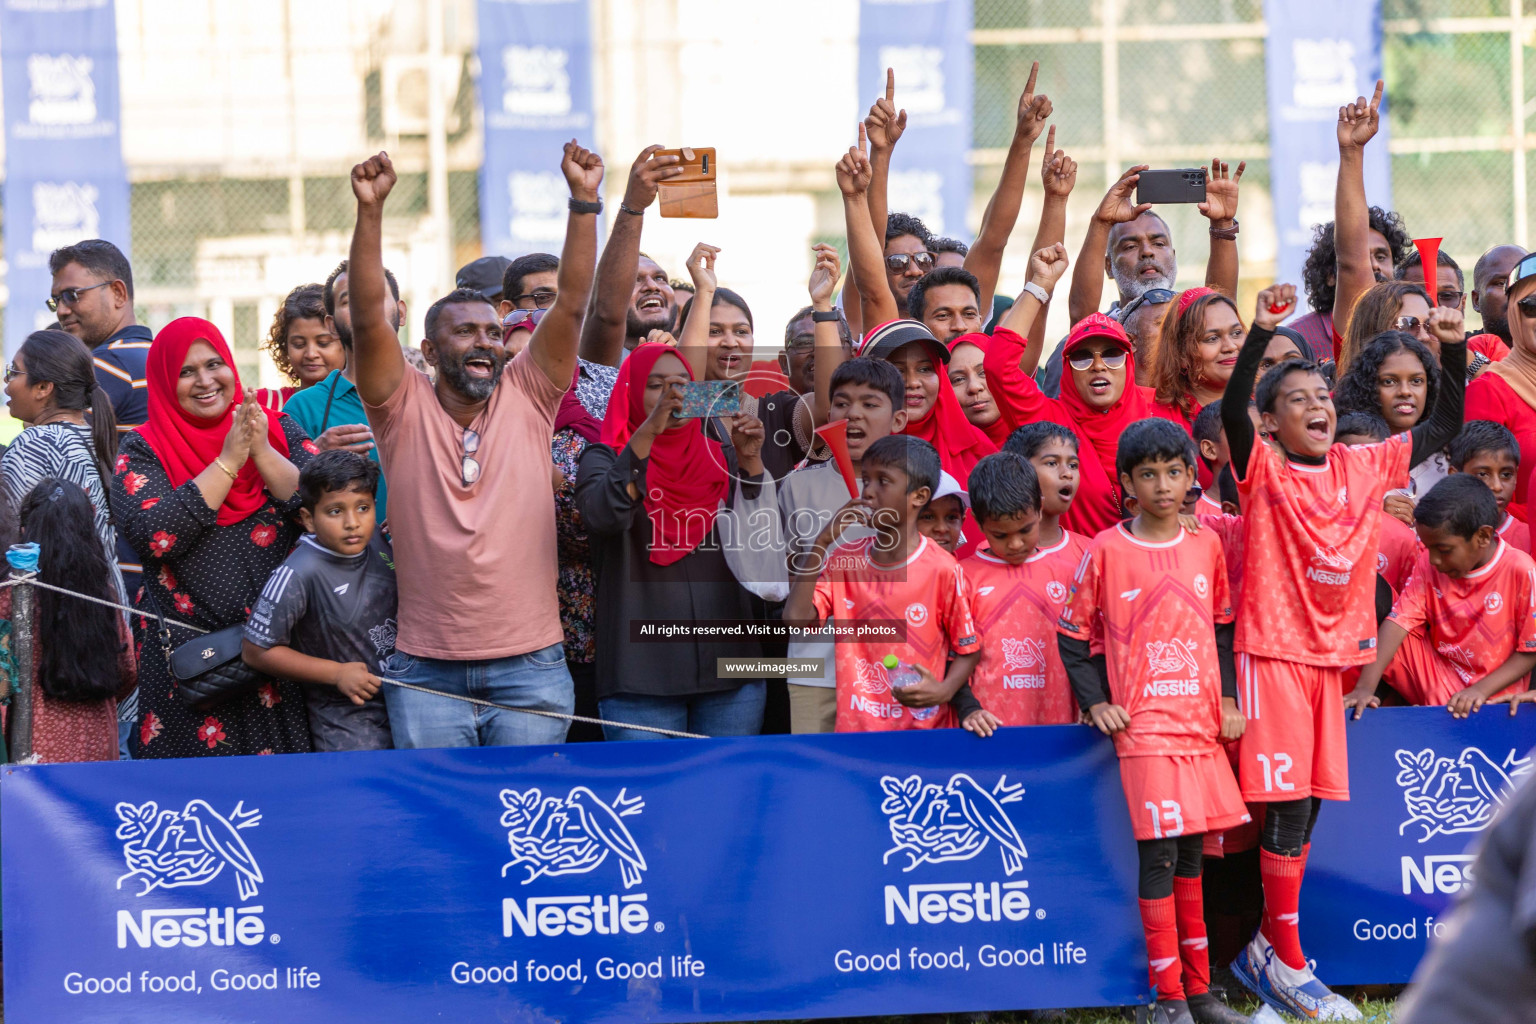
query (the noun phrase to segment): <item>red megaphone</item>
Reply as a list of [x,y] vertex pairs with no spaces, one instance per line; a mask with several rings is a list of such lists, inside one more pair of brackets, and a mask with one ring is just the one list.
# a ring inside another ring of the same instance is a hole
[[846,419],[829,422],[815,430],[816,434],[822,438],[831,451],[852,497],[857,498],[861,493],[854,472],[846,441],[847,423]]
[[1443,238],[1432,238],[1414,239],[1413,243],[1417,249],[1421,258],[1424,282],[1431,307],[1438,306],[1438,292],[1437,275],[1438,257],[1440,244]]

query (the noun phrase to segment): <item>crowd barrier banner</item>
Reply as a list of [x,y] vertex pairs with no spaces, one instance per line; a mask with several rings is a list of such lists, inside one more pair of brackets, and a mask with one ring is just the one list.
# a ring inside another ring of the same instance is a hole
[[107,238],[128,254],[130,247],[129,187],[121,151],[117,41],[113,0],[0,0],[0,73],[3,77],[5,142],[4,233],[9,298],[5,317],[4,350],[13,356],[28,334],[55,320],[44,306],[52,284],[46,260],[54,249],[90,238]]
[[19,1021],[176,1021],[408,1022],[440,1020],[694,1021],[793,1018],[1141,1002],[1148,997],[1146,961],[1135,901],[1136,853],[1110,744],[1084,727],[1036,727],[981,740],[963,732],[411,751],[3,768],[5,1009]]
[[[561,253],[567,221],[569,191],[559,167],[562,146],[574,137],[587,147],[594,146],[591,35],[587,0],[478,0],[479,89],[483,113],[485,149],[480,181],[481,238],[484,252],[513,258],[531,252]],[[610,177],[619,165],[609,161]]]
[[[1302,266],[1312,242],[1314,226],[1333,221],[1338,162],[1336,127],[1339,107],[1361,96],[1371,97],[1376,80],[1382,76],[1380,0],[1264,0],[1267,31],[1266,56],[1271,188],[1278,241],[1276,280],[1300,283]],[[1383,99],[1380,131],[1365,151],[1365,186],[1370,203],[1392,209],[1387,100]]]
[[1372,710],[1348,724],[1351,799],[1348,804],[1324,802],[1313,838],[1300,904],[1302,944],[1327,984],[1407,982],[1411,977],[1430,939],[1439,932],[1456,894],[1471,880],[1471,867],[1479,834],[1491,823],[1510,787],[1532,772],[1531,748],[1536,742],[1536,716],[1528,706],[1513,718],[1502,705],[1489,705],[1468,720],[1457,721],[1443,708],[1399,708]]
[[972,22],[971,0],[860,0],[858,81],[860,113],[885,93],[887,67],[896,72],[896,108],[907,110],[908,124],[896,151],[889,179],[889,210],[918,216],[934,234],[968,238],[967,215],[971,201],[973,174],[966,158],[972,142],[973,92],[973,53],[969,38]]

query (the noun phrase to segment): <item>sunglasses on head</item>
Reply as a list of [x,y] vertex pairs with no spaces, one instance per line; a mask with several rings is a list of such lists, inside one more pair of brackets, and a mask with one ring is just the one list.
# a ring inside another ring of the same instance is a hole
[[1101,353],[1077,352],[1067,357],[1067,362],[1072,369],[1080,371],[1090,370],[1097,358],[1104,366],[1110,369],[1118,369],[1124,366],[1128,357],[1128,352],[1120,347],[1112,350],[1107,350]]
[[899,253],[885,256],[885,265],[890,273],[901,273],[905,271],[910,263],[916,265],[918,269],[926,273],[934,267],[935,255],[929,252],[920,252],[912,254]]
[[534,329],[548,311],[545,307],[533,309],[512,309],[502,321],[502,327],[508,331],[516,329]]

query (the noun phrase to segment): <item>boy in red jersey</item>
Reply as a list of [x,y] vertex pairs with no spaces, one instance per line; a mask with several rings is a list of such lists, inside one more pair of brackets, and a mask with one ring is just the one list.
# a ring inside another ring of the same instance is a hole
[[[784,622],[814,630],[830,619],[842,625],[877,621],[903,624],[904,636],[890,639],[839,638],[836,645],[837,731],[878,731],[955,726],[954,715],[947,703],[969,676],[979,658],[980,646],[964,595],[964,579],[954,558],[917,530],[917,518],[939,482],[940,462],[936,450],[925,440],[905,435],[890,435],[871,444],[862,458],[863,494],[840,510],[820,533],[809,555],[811,562],[824,566],[819,576],[797,575],[784,610]],[[894,691],[883,662],[889,654],[916,670],[922,681]],[[874,525],[876,536],[834,547],[843,529],[854,523]]]
[[1453,471],[1473,476],[1485,483],[1494,494],[1500,515],[1497,535],[1517,549],[1529,554],[1531,550],[1529,525],[1509,515],[1508,508],[1515,494],[1520,462],[1520,447],[1512,432],[1502,424],[1487,420],[1474,420],[1466,423],[1447,449],[1447,455]]
[[987,718],[977,723],[967,714],[963,725],[985,737],[993,724],[1011,726],[1076,723],[1079,714],[1056,647],[1056,626],[1069,594],[1070,575],[1057,571],[1060,564],[1038,547],[1041,499],[1037,475],[1028,460],[1007,451],[986,457],[973,468],[970,480],[972,508],[985,539],[983,547],[960,564],[965,576],[967,597],[982,643],[981,657],[969,685]]
[[1267,804],[1260,842],[1260,863],[1266,910],[1260,929],[1232,966],[1235,974],[1272,1007],[1308,1019],[1361,1019],[1360,1011],[1317,981],[1303,954],[1298,930],[1300,885],[1320,799],[1349,799],[1344,721],[1338,702],[1344,669],[1375,660],[1377,567],[1385,490],[1404,485],[1410,468],[1444,446],[1461,426],[1466,352],[1459,310],[1432,309],[1427,325],[1439,340],[1444,386],[1431,413],[1416,426],[1379,444],[1348,446],[1333,443],[1336,423],[1330,385],[1313,364],[1295,359],[1270,368],[1256,389],[1257,409],[1275,447],[1257,442],[1247,410],[1258,366],[1279,321],[1294,305],[1294,287],[1279,284],[1259,294],[1255,318],[1224,395],[1222,416],[1243,507],[1245,549],[1252,571],[1265,573],[1264,585],[1242,588],[1236,632],[1241,702],[1249,723],[1241,741],[1239,776],[1245,800]]
[[[1391,515],[1382,517],[1382,531],[1378,550],[1377,571],[1390,587],[1394,596],[1400,592],[1411,574],[1421,551],[1418,538],[1411,527]],[[1338,416],[1335,431],[1335,443],[1350,446],[1378,444],[1387,440],[1391,435],[1391,428],[1382,417],[1374,413],[1362,411],[1352,411]]]
[[[1091,542],[1059,624],[1058,647],[1076,697],[1097,728],[1114,739],[1140,859],[1139,898],[1157,1004],[1153,1019],[1162,1023],[1247,1021],[1210,993],[1201,875],[1204,836],[1250,820],[1220,742],[1241,736],[1245,722],[1236,704],[1229,588],[1220,542],[1211,532],[1186,533],[1178,516],[1195,474],[1193,442],[1179,426],[1159,418],[1134,422],[1119,439],[1116,467],[1124,492],[1137,500],[1137,517],[1102,532]],[[1103,669],[1091,657],[1089,641],[1096,623],[1102,626],[1105,647]]]
[[1459,473],[1442,480],[1421,498],[1415,510],[1416,528],[1426,548],[1390,616],[1380,627],[1376,662],[1365,668],[1355,689],[1344,697],[1344,707],[1354,707],[1357,719],[1364,708],[1380,704],[1374,692],[1382,678],[1414,705],[1447,705],[1456,717],[1465,717],[1499,694],[1507,698],[1527,689],[1527,677],[1536,663],[1536,562],[1495,533],[1501,514],[1493,494],[1471,475]]
[[1066,529],[1060,520],[1071,509],[1080,481],[1079,441],[1075,433],[1067,427],[1051,421],[1040,421],[1021,426],[1012,432],[1003,446],[1003,451],[1022,455],[1035,470],[1041,496],[1041,514],[1036,550],[1057,567],[1058,577],[1065,583],[1069,583],[1087,549],[1089,538]]

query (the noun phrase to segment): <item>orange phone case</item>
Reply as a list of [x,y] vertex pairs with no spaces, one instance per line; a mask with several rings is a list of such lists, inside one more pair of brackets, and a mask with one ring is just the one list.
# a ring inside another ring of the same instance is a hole
[[656,155],[677,155],[681,160],[683,174],[659,183],[659,202],[661,216],[671,218],[718,218],[718,209],[716,152],[714,148],[665,149]]

